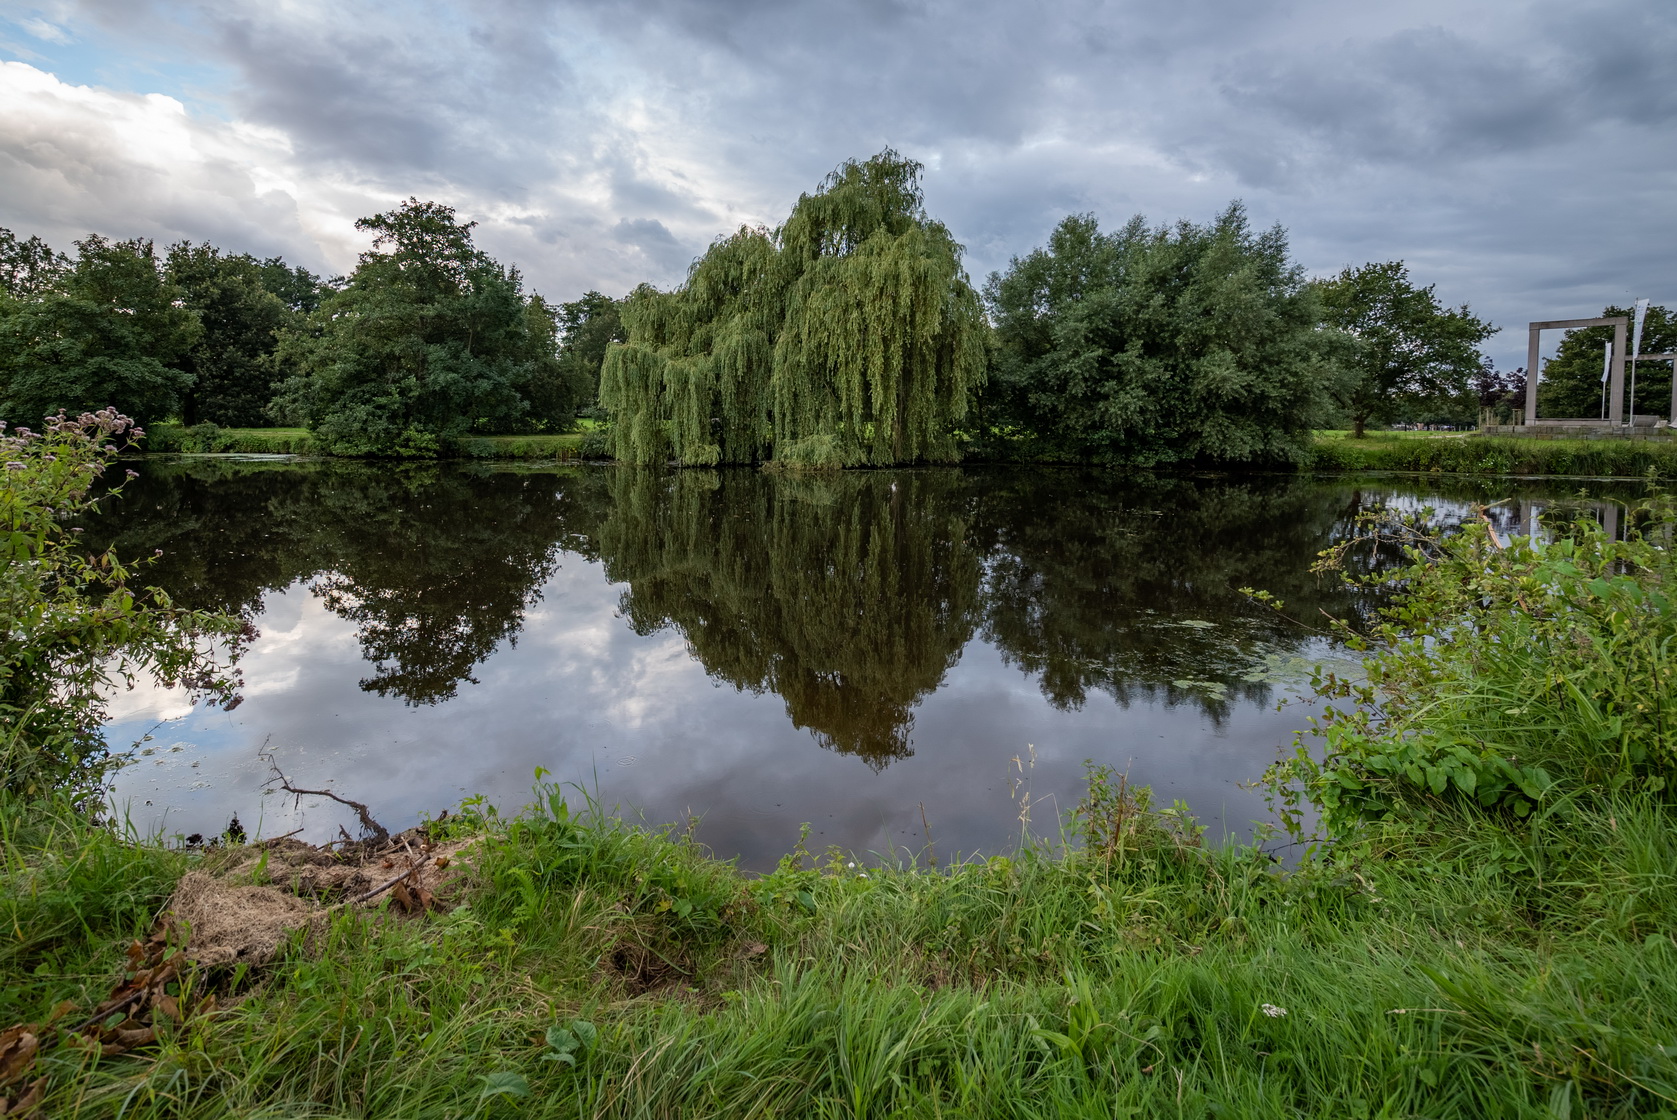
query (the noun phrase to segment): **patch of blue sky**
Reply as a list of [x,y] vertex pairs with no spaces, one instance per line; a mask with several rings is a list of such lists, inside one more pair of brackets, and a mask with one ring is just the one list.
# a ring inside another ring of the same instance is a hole
[[177,37],[168,42],[145,42],[106,30],[83,20],[56,20],[44,9],[19,6],[0,13],[0,60],[23,62],[54,75],[64,83],[138,94],[162,94],[179,100],[193,115],[230,119],[225,103],[226,91],[236,78],[233,69],[202,58],[183,57],[188,37]]

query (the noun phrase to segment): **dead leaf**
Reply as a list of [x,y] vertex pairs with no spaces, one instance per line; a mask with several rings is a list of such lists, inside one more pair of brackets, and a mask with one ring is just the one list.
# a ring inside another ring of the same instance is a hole
[[448,867],[450,862],[449,858],[446,856],[439,856],[435,861],[435,866],[439,868],[439,869]]
[[38,1115],[36,1111],[42,1098],[47,1079],[43,1077],[34,1081],[23,1094],[8,1105],[4,1097],[0,1097],[0,1116],[14,1117],[18,1120],[27,1120]]
[[36,1024],[19,1024],[0,1032],[0,1086],[19,1080],[31,1068],[39,1051],[40,1045]]
[[153,1026],[140,1025],[135,1020],[130,1020],[134,1025],[125,1025],[109,1033],[107,1037],[107,1045],[114,1044],[125,1049],[130,1049],[155,1042],[157,1038],[157,1029]]

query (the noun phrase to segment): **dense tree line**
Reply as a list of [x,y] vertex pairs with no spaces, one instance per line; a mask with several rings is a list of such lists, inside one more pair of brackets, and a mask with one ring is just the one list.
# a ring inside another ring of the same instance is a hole
[[[149,241],[87,237],[70,257],[0,229],[0,418],[30,424],[49,411],[114,405],[141,419],[238,426],[304,424],[335,454],[433,456],[463,435],[566,431],[579,414],[607,422],[606,445],[617,458],[641,464],[773,463],[820,467],[947,462],[969,455],[1151,466],[1284,463],[1300,459],[1315,428],[1445,419],[1471,423],[1483,402],[1504,403],[1508,391],[1479,348],[1497,328],[1412,280],[1403,261],[1375,262],[1312,280],[1291,256],[1284,229],[1255,230],[1237,202],[1206,223],[1151,224],[1139,216],[1109,232],[1090,214],[1065,217],[1045,244],[974,287],[962,266],[963,248],[924,207],[919,164],[888,150],[866,161],[848,161],[796,203],[778,228],[744,228],[713,243],[672,291],[643,285],[620,301],[594,291],[557,305],[526,289],[520,271],[485,254],[449,206],[415,199],[356,223],[374,242],[348,277],[324,279],[286,263],[183,242],[160,254]],[[1585,416],[1592,335],[1568,339],[1547,373],[1545,408]],[[1638,381],[1639,408],[1670,388],[1663,368]],[[1670,332],[1663,308],[1649,324],[1651,345]]]
[[75,243],[75,255],[60,254],[41,240],[0,229],[0,417],[14,426],[36,424],[48,413],[113,406],[147,423],[170,419],[235,428],[297,423],[312,428],[327,449],[344,454],[435,454],[451,437],[475,433],[563,431],[593,402],[605,346],[620,335],[616,302],[596,292],[558,308],[524,289],[520,273],[495,261],[472,244],[472,223],[461,223],[447,206],[412,201],[357,223],[375,239],[349,277],[325,279],[277,258],[262,259],[183,241],[162,253],[147,239],[114,241],[95,234]]

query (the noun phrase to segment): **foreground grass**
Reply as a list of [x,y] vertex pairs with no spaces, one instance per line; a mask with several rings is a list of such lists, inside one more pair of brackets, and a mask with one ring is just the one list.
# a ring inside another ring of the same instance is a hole
[[1652,472],[1662,477],[1677,475],[1677,440],[1602,440],[1568,439],[1545,440],[1487,437],[1449,433],[1372,433],[1364,439],[1347,438],[1338,433],[1318,433],[1304,469],[1320,471],[1414,471],[1492,475],[1529,475],[1644,478]]
[[[268,967],[198,978],[220,989],[225,1010],[172,1032],[153,1049],[104,1059],[64,1045],[44,1056],[51,1117],[448,1116],[1657,1116],[1677,1097],[1677,812],[1653,795],[1602,797],[1507,828],[1464,816],[1450,828],[1391,819],[1335,856],[1286,871],[1252,848],[1201,849],[1183,824],[1109,797],[1083,820],[1090,842],[1078,851],[1027,843],[1016,857],[946,869],[789,858],[774,875],[750,879],[672,833],[652,833],[588,811],[578,818],[552,790],[516,820],[470,814],[460,826],[481,836],[450,910],[419,919],[345,910],[312,942],[299,939]],[[121,942],[145,932],[183,870],[210,857],[126,842],[61,810],[5,805],[6,877],[0,885],[0,1010],[8,1023],[39,1016],[62,998],[90,1007],[120,974]]]

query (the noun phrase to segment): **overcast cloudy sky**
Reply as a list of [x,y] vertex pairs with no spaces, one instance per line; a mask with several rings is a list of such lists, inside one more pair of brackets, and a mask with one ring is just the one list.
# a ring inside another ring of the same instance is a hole
[[481,223],[480,242],[557,300],[594,288],[618,295],[642,280],[670,285],[712,238],[744,223],[772,223],[840,161],[892,146],[925,162],[928,205],[967,246],[975,280],[1041,242],[1063,214],[1091,210],[1113,225],[1138,212],[1154,220],[1207,219],[1234,197],[1261,223],[1287,226],[1299,261],[1318,274],[1368,260],[1402,258],[1449,303],[1467,302],[1507,329],[1491,345],[1500,366],[1522,364],[1525,320],[1586,315],[1639,295],[1677,305],[1677,10],[1670,0],[1384,0],[1198,0],[1029,3],[1018,0],[408,0],[216,0],[0,0],[0,224],[63,246],[87,232],[192,239],[344,272],[364,245],[352,221],[411,194],[446,201]]

